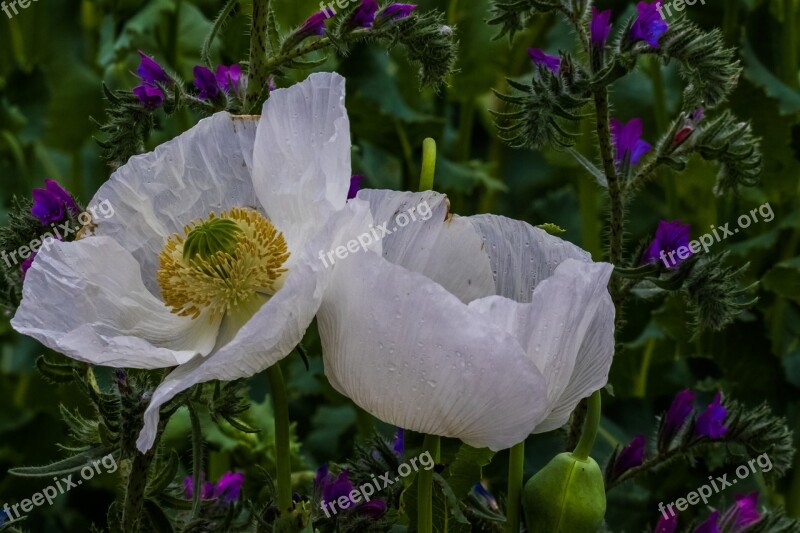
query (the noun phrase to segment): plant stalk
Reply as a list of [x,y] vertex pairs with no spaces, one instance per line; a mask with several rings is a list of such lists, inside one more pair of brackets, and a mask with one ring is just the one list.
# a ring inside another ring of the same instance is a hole
[[[419,473],[418,500],[418,507],[417,511],[418,515],[418,533],[432,533],[433,529],[433,469],[427,470],[422,469]],[[440,437],[433,435],[425,435],[422,453],[429,452],[435,462],[439,462],[440,448]]]
[[286,515],[292,510],[293,504],[292,496],[291,475],[290,429],[288,396],[283,375],[278,362],[267,370],[267,374],[271,391],[275,416],[275,431],[277,466],[277,477],[276,481],[277,501],[281,515]]
[[521,521],[521,501],[524,477],[525,440],[511,448],[509,458],[508,493],[506,528],[506,533],[519,533]]

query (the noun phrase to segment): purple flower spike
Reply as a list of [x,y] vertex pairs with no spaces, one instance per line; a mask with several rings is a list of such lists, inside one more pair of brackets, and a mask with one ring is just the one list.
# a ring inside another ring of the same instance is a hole
[[47,179],[45,182],[45,189],[34,189],[32,193],[33,199],[33,205],[30,213],[37,218],[44,225],[62,221],[68,214],[69,210],[74,214],[79,214],[80,210],[71,195],[59,185],[56,181]]
[[[210,500],[214,498],[216,488],[214,483],[202,481],[201,486],[201,500]],[[188,476],[183,480],[185,499],[192,499],[194,496],[194,479],[192,476]],[[204,479],[204,477],[200,479]]]
[[418,6],[414,4],[404,4],[394,3],[383,9],[380,13],[381,20],[399,20],[408,17]]
[[216,76],[209,68],[202,66],[195,66],[193,70],[195,78],[194,83],[199,91],[198,98],[201,100],[214,100],[220,93],[220,88],[217,82]]
[[369,28],[373,25],[376,13],[378,11],[379,7],[377,0],[362,0],[361,2],[354,12],[352,21],[354,25],[358,27]]
[[153,109],[160,107],[163,103],[165,97],[163,91],[158,87],[142,83],[131,90],[138,98],[143,105],[148,108]]
[[669,26],[661,13],[662,5],[660,1],[649,4],[640,1],[637,6],[638,15],[631,28],[629,35],[634,42],[642,40],[646,42],[651,46],[655,48],[659,47],[658,39],[665,33]]
[[303,38],[314,35],[319,36],[325,35],[326,27],[325,23],[328,18],[327,14],[323,10],[310,16],[297,31],[298,36]]
[[[674,268],[694,254],[689,246],[691,225],[683,224],[678,220],[671,222],[661,220],[658,225],[655,238],[645,252],[642,263],[654,263],[661,260],[667,268]],[[691,399],[682,399],[690,404],[694,397],[690,391],[683,391],[691,395]],[[680,409],[685,410],[691,406],[682,405]],[[673,406],[677,408],[674,401]]]
[[139,54],[141,59],[139,67],[137,69],[137,73],[144,83],[153,86],[159,83],[168,84],[170,80],[163,68],[152,58],[146,55],[140,49]]
[[662,428],[662,434],[667,441],[671,441],[680,429],[685,425],[686,421],[693,411],[693,403],[695,399],[695,393],[688,389],[685,389],[676,395],[669,409],[666,414]]
[[593,5],[592,10],[592,16],[590,26],[590,33],[591,41],[596,47],[601,49],[605,47],[612,25],[610,21],[612,13],[612,10],[598,11]]
[[634,167],[645,153],[651,150],[651,145],[641,139],[642,131],[642,122],[640,118],[633,118],[626,125],[615,119],[611,119],[611,131],[616,149],[616,163],[618,170],[627,164]]
[[245,480],[244,474],[240,473],[233,473],[229,471],[221,477],[216,486],[216,496],[226,503],[232,503],[238,500],[240,496],[241,490]]
[[656,526],[654,533],[674,533],[677,529],[677,515],[666,515],[662,514]]
[[237,63],[229,67],[224,65],[218,65],[215,75],[217,86],[227,93],[230,94],[239,94],[240,85],[239,85],[242,73],[241,68]]
[[694,533],[721,533],[718,525],[719,519],[719,511],[714,511],[709,517],[708,519],[695,529]]
[[348,194],[347,199],[351,199],[355,198],[360,190],[360,185],[362,180],[364,179],[364,175],[353,175],[351,178],[349,191]]
[[628,445],[623,448],[617,457],[614,467],[614,476],[619,477],[625,472],[642,464],[644,460],[644,456],[646,441],[644,435],[637,435]]
[[720,392],[717,392],[713,401],[709,404],[704,412],[698,416],[696,424],[696,434],[708,437],[712,439],[718,439],[724,436],[727,432],[727,428],[724,424],[727,414],[727,410],[722,404],[722,396]]
[[561,59],[557,56],[547,54],[540,49],[530,48],[528,51],[529,55],[537,66],[543,66],[550,70],[557,75],[560,69]]

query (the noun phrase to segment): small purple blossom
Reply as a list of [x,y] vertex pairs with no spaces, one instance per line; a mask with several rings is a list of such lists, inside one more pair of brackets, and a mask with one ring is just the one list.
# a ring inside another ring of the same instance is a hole
[[349,497],[354,488],[353,484],[349,481],[349,470],[343,470],[335,479],[329,472],[327,465],[324,465],[318,469],[315,482],[315,488],[317,493],[321,495],[322,503],[324,505],[338,501],[340,497],[346,497],[351,504],[346,508],[352,508],[357,512],[374,519],[379,519],[387,512],[387,504],[382,500],[378,499],[358,504]]
[[500,510],[498,503],[495,497],[487,488],[482,482],[474,484],[473,490],[475,494],[485,501],[486,505],[491,509],[499,512]]
[[677,515],[666,515],[662,514],[656,526],[654,533],[674,533],[677,529]]
[[142,83],[132,89],[133,94],[135,94],[143,105],[148,108],[153,109],[160,107],[163,103],[165,97],[163,91],[158,87]]
[[557,56],[547,54],[543,50],[534,48],[529,48],[528,52],[535,65],[539,66],[543,66],[552,71],[554,74],[558,74],[560,69],[561,59]]
[[628,164],[631,166],[635,166],[644,154],[651,150],[651,145],[641,139],[642,133],[642,122],[640,118],[633,118],[626,125],[615,119],[611,119],[611,132],[616,150],[615,161],[618,169],[622,168]]
[[375,19],[376,12],[378,11],[379,7],[377,0],[362,0],[361,2],[354,12],[352,22],[356,27],[368,28],[372,27]]
[[592,5],[592,16],[590,24],[590,35],[591,41],[596,47],[601,49],[604,48],[612,27],[611,20],[612,10],[599,11]]
[[[201,479],[201,489],[200,496],[202,500],[210,500],[214,498],[216,488],[214,482],[204,481],[204,475]],[[194,479],[192,476],[188,476],[183,480],[184,490],[185,499],[193,499],[194,495]]]
[[704,111],[702,107],[698,107],[689,115],[688,119],[682,129],[677,132],[673,140],[673,144],[676,148],[685,142],[688,138],[695,130],[698,125],[704,118]]
[[33,205],[30,213],[44,225],[62,221],[67,217],[68,213],[78,214],[80,210],[72,196],[55,181],[48,179],[45,182],[45,189],[34,189],[32,193],[33,199]]
[[646,443],[644,435],[637,435],[630,443],[621,450],[614,465],[614,477],[617,478],[630,469],[640,466],[643,462]]
[[758,510],[758,500],[759,494],[756,492],[752,492],[746,495],[737,494],[735,497],[736,503],[722,516],[721,523],[722,528],[731,533],[741,533],[761,519],[761,516]]
[[364,175],[353,175],[351,178],[349,191],[348,194],[347,199],[351,199],[355,198],[360,190],[360,185],[362,180],[364,179]]
[[392,3],[379,12],[380,21],[397,20],[408,17],[418,6],[414,4],[408,4]]
[[645,252],[642,261],[644,263],[654,263],[660,260],[669,268],[674,268],[693,254],[689,246],[691,225],[687,224],[683,224],[679,219],[671,222],[663,220],[659,222],[655,237]]
[[726,407],[722,405],[722,397],[721,392],[717,392],[712,402],[709,404],[704,412],[698,416],[696,423],[696,431],[697,435],[704,436],[714,439],[718,439],[724,436],[727,432],[727,428],[724,424],[727,415],[727,411]]
[[229,94],[238,94],[240,89],[240,82],[242,74],[241,68],[238,64],[234,64],[229,67],[224,65],[219,65],[216,70],[215,75],[217,86],[225,92]]
[[685,425],[686,421],[693,411],[693,403],[695,399],[695,393],[689,389],[685,389],[676,395],[670,407],[665,416],[662,428],[662,433],[665,439],[671,441],[680,429]]
[[33,252],[30,256],[21,263],[20,268],[21,275],[23,279],[24,279],[28,271],[31,267],[38,253]]
[[241,489],[245,480],[244,474],[240,473],[233,473],[228,471],[221,477],[216,486],[215,495],[225,503],[231,503],[236,501],[240,498]]
[[655,48],[659,47],[658,39],[665,33],[669,26],[661,14],[661,3],[660,0],[651,4],[644,2],[638,2],[637,7],[638,15],[631,28],[629,36],[634,42],[642,40],[646,42],[651,46]]
[[326,12],[320,11],[310,16],[297,31],[297,35],[302,38],[315,35],[318,36],[325,35],[326,27],[325,23],[328,18]]
[[719,519],[719,511],[714,511],[709,517],[708,519],[695,529],[694,533],[721,533],[718,525]]
[[217,82],[217,77],[211,70],[204,66],[194,66],[193,73],[195,77],[194,83],[199,91],[198,98],[201,100],[213,100],[219,96],[220,92],[220,88]]
[[162,67],[152,58],[140,50],[139,53],[141,59],[137,72],[142,81],[148,85],[154,86],[159,83],[166,84],[170,83],[170,79]]
[[405,445],[404,436],[405,430],[399,427],[396,433],[394,442],[393,447],[393,451],[401,457],[403,457],[405,453]]

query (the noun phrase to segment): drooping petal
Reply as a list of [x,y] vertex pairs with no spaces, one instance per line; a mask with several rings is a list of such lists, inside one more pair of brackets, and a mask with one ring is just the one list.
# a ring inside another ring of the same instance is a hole
[[318,230],[320,223],[346,203],[351,177],[351,150],[349,121],[345,107],[345,80],[337,74],[316,73],[301,83],[288,88],[275,90],[263,107],[262,119],[259,123],[253,160],[254,170],[253,179],[257,195],[272,222],[283,231],[291,249]]
[[388,232],[381,241],[383,255],[388,261],[424,275],[440,285],[466,303],[473,300],[494,294],[494,281],[491,264],[484,250],[484,243],[467,218],[449,215],[449,202],[446,196],[432,191],[418,193],[377,190],[364,190],[359,193],[358,198],[369,201],[376,226],[384,226]]
[[553,430],[563,425],[580,400],[587,397],[607,383],[614,347],[613,333],[614,309],[607,287],[613,266],[603,263],[585,263],[568,258],[557,268],[554,274],[536,286],[531,303],[519,303],[506,298],[495,296],[471,302],[470,308],[479,311],[490,321],[516,337],[530,360],[534,362],[547,382],[547,411],[531,430],[537,433]]
[[96,235],[112,237],[133,255],[141,266],[143,282],[153,295],[160,295],[160,290],[156,278],[159,255],[171,234],[183,231],[186,224],[194,220],[207,218],[210,212],[220,213],[233,207],[258,206],[251,179],[252,155],[258,117],[235,117],[227,113],[219,113],[201,121],[194,128],[160,146],[153,152],[131,158],[128,163],[118,169],[98,191],[88,205],[95,206],[105,202],[113,209],[113,216],[96,220]]
[[473,446],[501,450],[522,441],[545,414],[546,388],[543,377],[515,339],[428,278],[390,263],[376,254],[366,253],[337,264],[331,284],[319,313],[319,327],[323,345],[326,374],[334,387],[379,419],[413,431],[458,438]]
[[79,241],[68,243],[53,241],[49,250],[42,248],[26,276],[22,302],[11,324],[19,332],[37,339],[46,346],[80,361],[105,366],[152,369],[176,366],[197,356],[210,354],[216,341],[219,323],[204,315],[195,320],[174,315],[144,287],[139,266],[131,254],[110,237],[90,237]]
[[520,302],[530,302],[535,288],[542,281],[550,277],[561,263],[570,258],[589,263],[591,258],[589,253],[570,243],[549,234],[524,222],[493,215],[479,215],[468,218],[484,240],[486,252],[489,256],[492,269],[496,274],[496,294]]

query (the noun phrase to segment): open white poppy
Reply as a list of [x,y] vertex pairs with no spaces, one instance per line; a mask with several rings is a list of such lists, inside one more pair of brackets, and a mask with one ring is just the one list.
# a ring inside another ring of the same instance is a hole
[[301,84],[273,93],[259,118],[216,114],[153,152],[132,158],[98,191],[92,203],[108,200],[116,211],[113,217],[99,222],[94,236],[70,243],[56,243],[39,254],[25,279],[22,303],[12,322],[13,328],[72,358],[97,365],[146,369],[176,367],[154,393],[137,446],[144,452],[154,444],[160,407],[184,389],[209,380],[235,380],[261,372],[290,353],[299,342],[318,309],[332,272],[320,263],[318,252],[336,247],[341,237],[362,233],[371,221],[367,203],[347,200],[351,174],[349,122],[344,105],[344,79],[336,74],[315,74]]
[[614,348],[614,308],[607,287],[612,265],[592,262],[588,253],[529,224],[495,216],[458,217],[450,215],[447,197],[433,192],[411,193],[365,190],[357,198],[369,201],[375,223],[392,222],[397,215],[427,201],[434,214],[429,220],[413,222],[384,239],[382,257],[373,253],[350,257],[339,265],[320,309],[319,321],[327,375],[334,387],[379,419],[417,432],[457,438],[473,446],[502,450],[523,441],[530,433],[549,431],[564,425],[579,401],[606,385]]

